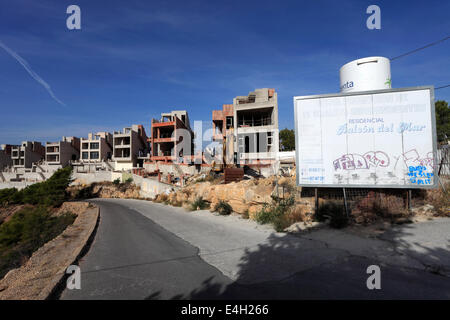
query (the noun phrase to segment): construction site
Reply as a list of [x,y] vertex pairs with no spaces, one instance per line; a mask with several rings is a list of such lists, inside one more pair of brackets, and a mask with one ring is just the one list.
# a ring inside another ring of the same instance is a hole
[[112,133],[106,132],[88,133],[86,137],[64,137],[58,142],[48,142],[44,145],[35,141],[25,141],[20,145],[3,145],[0,151],[0,188],[14,187],[20,189],[34,183],[46,180],[58,169],[71,165],[74,169],[74,184],[84,184],[130,178],[144,182],[142,188],[146,196],[155,196],[162,189],[181,187],[193,179],[203,178],[207,175],[224,176],[224,183],[241,180],[245,177],[266,177],[275,175],[282,170],[291,171],[295,164],[294,152],[280,152],[278,133],[278,103],[276,89],[262,88],[232,99],[232,104],[223,104],[221,110],[212,110],[211,126],[213,131],[212,140],[215,144],[212,150],[194,144],[196,133],[192,130],[188,110],[175,110],[161,113],[160,119],[151,119],[147,133],[143,124],[134,124]]

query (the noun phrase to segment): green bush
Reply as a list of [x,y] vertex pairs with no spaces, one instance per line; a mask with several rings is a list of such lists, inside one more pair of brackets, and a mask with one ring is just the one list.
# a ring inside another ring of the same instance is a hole
[[122,179],[118,178],[114,180],[113,181],[114,186],[115,185],[119,185],[121,181],[121,180]]
[[320,205],[315,215],[315,219],[320,222],[325,222],[328,218],[330,221],[330,226],[334,228],[342,228],[348,225],[348,218],[345,209],[344,205],[340,202],[336,201],[328,201]]
[[25,259],[29,258],[31,254],[44,244],[59,235],[68,225],[72,224],[76,216],[70,213],[65,213],[59,216],[52,216],[50,210],[42,206],[37,207],[31,207],[25,208],[14,214],[11,220],[0,225],[0,278],[2,278],[8,271],[21,265]]
[[133,178],[131,177],[130,177],[126,179],[125,182],[125,183],[129,184],[133,182]]
[[190,204],[190,207],[191,211],[199,210],[203,210],[208,208],[209,207],[208,203],[205,200],[204,201],[202,197],[198,197],[195,201]]
[[219,203],[217,203],[214,209],[214,211],[218,212],[221,215],[229,215],[232,213],[232,209],[231,205],[226,202],[221,200]]
[[12,200],[12,197],[19,191],[15,188],[10,188],[8,189],[0,189],[0,205],[5,205],[9,204]]
[[26,204],[50,206],[60,206],[67,198],[66,189],[71,182],[72,169],[70,166],[57,171],[47,180],[42,182],[33,184],[19,191],[12,189],[7,189],[0,194],[0,204]]
[[290,224],[287,218],[287,213],[292,207],[295,203],[295,199],[293,196],[285,199],[273,196],[274,204],[266,204],[260,212],[256,216],[256,221],[261,224],[266,224],[271,223],[274,227],[277,232],[282,232]]

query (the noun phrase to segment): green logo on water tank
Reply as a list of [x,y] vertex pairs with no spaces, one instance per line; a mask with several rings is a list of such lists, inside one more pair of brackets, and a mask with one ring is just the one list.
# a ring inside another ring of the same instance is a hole
[[391,83],[392,85],[391,80],[389,77],[385,83],[385,84],[389,85],[389,88],[391,88]]

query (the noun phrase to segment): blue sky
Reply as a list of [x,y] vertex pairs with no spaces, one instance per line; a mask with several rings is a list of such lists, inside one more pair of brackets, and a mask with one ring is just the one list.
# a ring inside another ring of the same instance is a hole
[[[137,122],[148,128],[151,118],[171,109],[187,109],[191,120],[211,121],[211,111],[231,102],[234,96],[246,94],[256,88],[271,87],[278,91],[280,128],[293,128],[293,96],[339,92],[339,68],[347,62],[361,57],[378,55],[390,58],[450,35],[450,1],[365,1],[361,0],[269,1],[186,1],[14,0],[0,0],[0,41],[24,59],[37,75],[50,86],[55,96],[66,105],[61,105],[9,54],[0,47],[0,143],[19,143],[23,140],[54,141],[64,135],[87,136],[88,132],[106,130],[112,131]],[[392,62],[391,71],[394,88],[422,85],[442,86],[450,83],[450,40]],[[71,31],[66,28],[66,7],[76,3],[81,9],[81,30]],[[381,7],[381,30],[367,30],[365,9],[373,3]],[[450,100],[450,87],[436,91],[436,99]]]

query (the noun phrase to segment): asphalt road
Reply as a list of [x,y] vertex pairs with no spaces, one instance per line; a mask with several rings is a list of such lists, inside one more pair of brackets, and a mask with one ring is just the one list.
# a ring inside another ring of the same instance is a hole
[[88,253],[80,262],[81,276],[81,290],[65,290],[61,299],[162,299],[183,298],[187,297],[203,283],[213,280],[224,285],[230,284],[231,280],[222,275],[219,271],[202,260],[198,255],[198,249],[164,229],[139,213],[115,203],[103,202],[98,202],[101,214],[100,222],[95,239]]
[[[439,248],[435,248],[428,241],[428,249],[415,243],[422,251],[405,244],[411,236],[403,230],[385,234],[385,240],[362,239],[339,231],[325,230],[299,237],[274,233],[269,228],[235,217],[214,216],[209,212],[186,212],[181,209],[143,201],[115,199],[101,199],[92,201],[100,206],[101,218],[95,239],[88,253],[80,262],[81,274],[81,290],[64,290],[61,299],[450,299],[450,278],[430,272],[420,259],[428,256],[433,248],[435,263],[448,262],[448,224],[436,224],[443,236]],[[368,265],[380,265],[381,271],[381,290],[369,290],[366,285]],[[429,230],[431,226],[426,224],[423,230]],[[422,230],[419,235],[424,238]]]

